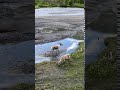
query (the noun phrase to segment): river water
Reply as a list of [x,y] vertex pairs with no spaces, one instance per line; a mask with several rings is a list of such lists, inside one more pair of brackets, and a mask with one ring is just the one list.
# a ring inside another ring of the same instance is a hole
[[[61,52],[60,55],[59,55],[55,58],[59,59],[62,55],[67,54],[69,54],[75,52],[75,51],[78,47],[79,42],[84,42],[84,40],[78,40],[71,38],[66,38],[64,39],[53,42],[46,43],[42,44],[39,44],[35,45],[35,63],[41,63],[39,62],[49,61],[53,59],[50,57],[45,57],[44,54],[48,51],[50,51],[50,47],[56,45],[58,45],[58,43],[62,43],[64,45],[59,48]],[[47,16],[53,16],[51,17],[58,16],[62,17],[67,16],[80,16],[77,18],[80,18],[81,14],[83,17],[84,13],[84,9],[82,8],[61,8],[55,7],[57,8],[44,8],[36,9],[35,12],[35,18],[40,18],[44,16],[44,17]],[[60,22],[57,20],[56,20],[56,21]],[[80,28],[79,32],[81,30]],[[75,27],[74,30],[75,32]],[[40,28],[42,28],[41,26]]]
[[[85,46],[86,44],[85,51],[85,64],[89,64],[93,63],[97,60],[97,56],[107,47],[104,45],[104,43],[105,38],[111,37],[115,37],[116,35],[117,34],[105,33],[101,32],[97,32],[97,30],[93,30],[90,28],[89,27],[86,31],[85,38]],[[99,37],[99,41],[98,39]]]
[[57,8],[44,8],[36,9],[35,12],[35,18],[43,16],[62,16],[75,15],[84,15],[84,9],[82,8],[61,8],[55,7]]
[[35,45],[35,63],[41,63],[39,62],[49,61],[53,59],[50,57],[45,57],[44,55],[47,51],[51,51],[51,47],[55,45],[59,45],[57,44],[61,43],[63,44],[59,49],[61,53],[59,53],[61,54],[57,56],[57,60],[58,59],[63,55],[66,54],[70,54],[74,52],[75,52],[78,47],[80,42],[84,42],[84,40],[78,40],[71,38],[67,38],[53,42],[43,44],[39,44]]

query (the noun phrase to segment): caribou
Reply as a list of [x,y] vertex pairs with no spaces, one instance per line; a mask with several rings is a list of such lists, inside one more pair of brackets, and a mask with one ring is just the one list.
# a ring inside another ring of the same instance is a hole
[[63,55],[57,63],[59,65],[60,65],[64,62],[66,61],[70,61],[71,57],[71,55],[70,54],[66,54],[64,55]]
[[52,51],[57,50],[58,50],[60,49],[58,48],[64,44],[59,43],[59,44],[51,47],[51,49]]

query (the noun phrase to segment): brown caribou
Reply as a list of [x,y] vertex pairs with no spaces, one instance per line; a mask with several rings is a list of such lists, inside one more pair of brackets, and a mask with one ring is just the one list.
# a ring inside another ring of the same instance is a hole
[[59,65],[60,65],[67,60],[68,61],[70,61],[71,57],[71,55],[70,54],[66,54],[64,55],[63,55],[57,63]]
[[57,50],[58,50],[60,49],[58,48],[64,44],[59,43],[59,44],[51,47],[51,49],[52,51]]

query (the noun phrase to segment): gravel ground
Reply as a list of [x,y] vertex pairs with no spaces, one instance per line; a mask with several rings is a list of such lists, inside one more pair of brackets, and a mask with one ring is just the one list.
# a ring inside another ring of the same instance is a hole
[[35,43],[42,43],[54,41],[62,39],[67,37],[71,37],[75,35],[76,35],[77,32],[83,32],[84,22],[84,16],[82,15],[80,16],[57,16],[51,17],[53,16],[48,16],[40,17],[35,19]]

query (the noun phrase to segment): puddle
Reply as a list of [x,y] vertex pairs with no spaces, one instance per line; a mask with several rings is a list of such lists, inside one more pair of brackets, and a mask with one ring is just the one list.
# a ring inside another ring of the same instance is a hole
[[45,57],[44,54],[49,51],[51,51],[51,47],[55,45],[59,45],[57,44],[62,43],[63,45],[59,47],[60,53],[59,55],[55,57],[57,59],[59,59],[62,55],[67,54],[69,54],[75,52],[78,47],[80,42],[84,42],[84,40],[78,40],[71,38],[67,38],[57,41],[43,44],[39,44],[35,45],[35,63],[40,63],[46,61],[50,61],[54,58],[52,57],[51,56],[49,57]]

